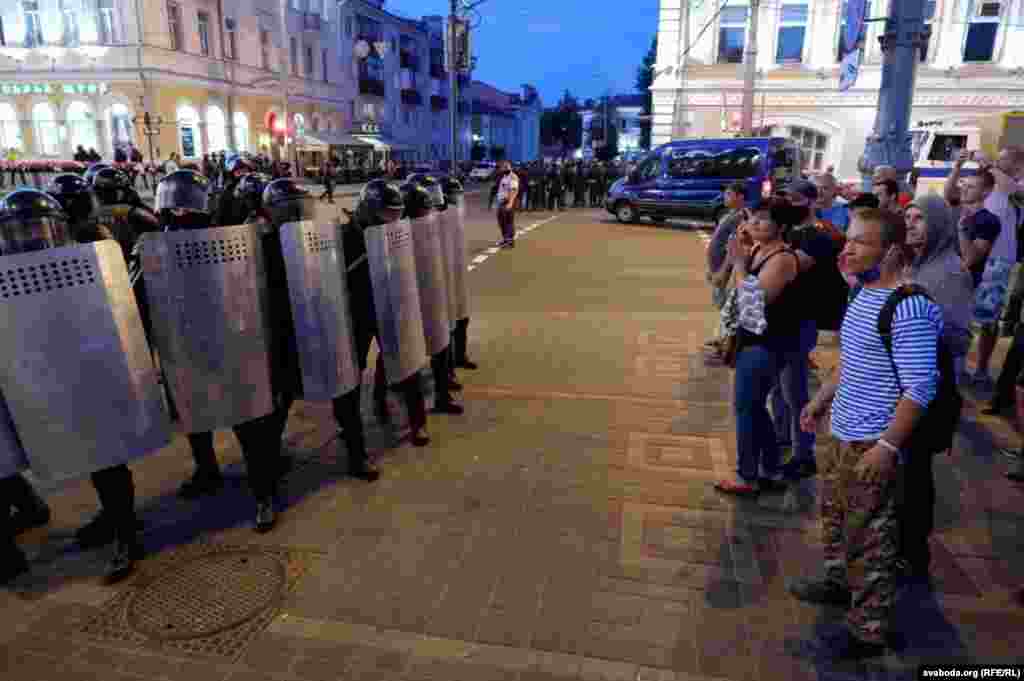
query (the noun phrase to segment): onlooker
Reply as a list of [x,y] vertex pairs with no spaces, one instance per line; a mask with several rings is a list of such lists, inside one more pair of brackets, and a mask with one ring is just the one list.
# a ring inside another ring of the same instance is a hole
[[497,204],[497,218],[502,236],[501,246],[511,248],[515,246],[515,222],[514,222],[516,202],[519,192],[519,178],[511,169],[511,165],[507,160],[501,164],[503,175],[499,182],[496,196]]
[[728,210],[720,220],[708,246],[706,279],[712,286],[712,301],[716,308],[721,309],[731,287],[729,285],[731,271],[727,256],[727,248],[729,241],[740,224],[748,219],[749,215],[745,205],[745,195],[746,187],[743,182],[734,182],[727,187],[723,195],[724,205]]
[[[816,472],[814,451],[815,435],[800,429],[800,415],[809,398],[810,353],[817,347],[819,323],[833,322],[826,328],[837,328],[848,295],[836,271],[839,249],[829,236],[818,230],[812,209],[818,196],[816,186],[805,179],[787,186],[786,195],[791,207],[786,241],[796,254],[799,262],[799,275],[795,285],[799,288],[801,299],[809,305],[802,309],[795,345],[783,360],[778,384],[772,394],[771,404],[776,436],[780,444],[793,447],[792,456],[783,468],[786,479],[793,480],[811,476]],[[825,307],[834,307],[831,315]]]
[[801,415],[804,430],[815,430],[830,404],[832,441],[821,455],[823,540],[825,552],[824,575],[791,583],[790,592],[802,600],[850,607],[845,626],[838,634],[818,641],[828,656],[853,659],[883,655],[895,597],[895,573],[899,542],[897,515],[903,460],[915,453],[902,451],[921,415],[938,392],[938,345],[943,327],[941,307],[920,295],[907,297],[895,307],[889,355],[878,329],[879,315],[892,294],[897,291],[906,263],[906,228],[901,218],[875,209],[855,214],[843,254],[846,268],[863,284],[848,310],[841,331],[841,353],[837,382],[825,384]]
[[819,220],[825,220],[841,232],[846,233],[850,220],[850,207],[844,199],[838,197],[838,186],[835,177],[830,174],[821,174],[814,177],[814,183],[817,188],[818,194],[816,205],[816,214]]
[[335,169],[333,164],[329,160],[325,158],[321,165],[320,172],[324,183],[325,189],[319,198],[320,202],[326,199],[328,203],[333,204],[335,203],[333,195],[334,189],[334,183],[335,179],[334,174]]
[[1022,188],[1020,179],[1024,172],[1024,150],[1014,148],[1002,150],[995,165],[978,152],[974,152],[974,157],[982,170],[988,170],[995,179],[995,185],[984,201],[984,208],[995,215],[999,220],[1001,227],[1000,233],[986,261],[981,281],[976,290],[974,318],[979,325],[978,358],[973,381],[982,388],[992,387],[989,371],[989,364],[998,336],[998,324],[1007,295],[1010,274],[1018,254],[1017,227],[1020,221],[1018,211],[1011,202],[1010,195]]
[[751,220],[738,229],[736,237],[729,242],[728,254],[734,268],[740,315],[739,348],[736,360],[734,398],[737,438],[737,476],[716,483],[714,488],[723,493],[744,496],[756,495],[762,490],[771,491],[783,485],[780,452],[767,406],[768,394],[777,381],[786,356],[793,351],[803,309],[794,283],[799,271],[797,256],[783,240],[784,225],[792,208],[784,201],[775,199],[760,204]]
[[914,200],[906,209],[907,245],[913,250],[913,259],[907,269],[907,278],[927,289],[937,304],[942,308],[944,321],[943,342],[949,350],[959,374],[963,369],[971,342],[970,323],[973,307],[975,284],[970,273],[964,271],[956,246],[957,240],[951,209],[942,198],[933,193]]
[[175,172],[180,168],[178,153],[173,151],[164,165],[164,174],[166,175]]
[[889,179],[884,179],[873,184],[873,192],[879,201],[879,208],[886,211],[894,213],[898,213],[902,210],[899,201],[899,185],[895,180]]
[[958,234],[958,246],[964,268],[970,272],[975,288],[980,284],[988,257],[1001,231],[1000,221],[993,213],[984,208],[984,203],[994,188],[995,180],[991,173],[983,171],[964,180],[961,191],[961,215]]
[[889,180],[896,182],[897,186],[896,196],[899,209],[892,212],[900,212],[913,198],[910,193],[900,190],[901,181],[897,171],[893,166],[887,165],[879,165],[874,169],[872,179],[874,185]]

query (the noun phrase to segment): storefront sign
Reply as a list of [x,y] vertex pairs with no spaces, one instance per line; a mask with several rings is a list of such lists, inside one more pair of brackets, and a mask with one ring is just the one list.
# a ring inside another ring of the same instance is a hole
[[195,148],[194,129],[191,127],[182,127],[180,130],[181,134],[182,156],[188,158],[192,158],[196,156]]
[[109,90],[109,86],[105,83],[71,83],[67,84],[51,83],[0,83],[0,94],[7,95],[53,94],[60,93],[67,95],[106,94]]

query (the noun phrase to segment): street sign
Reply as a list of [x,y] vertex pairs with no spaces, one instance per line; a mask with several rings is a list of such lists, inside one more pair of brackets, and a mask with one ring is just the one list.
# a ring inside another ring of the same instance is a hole
[[862,50],[858,48],[851,51],[844,55],[841,64],[840,73],[839,90],[842,92],[849,90],[856,82],[859,72],[859,67],[861,62]]
[[839,90],[843,92],[847,91],[855,84],[859,74],[859,68],[861,63],[867,5],[867,0],[847,0],[845,7],[845,23],[842,40],[844,54],[842,55],[841,64]]

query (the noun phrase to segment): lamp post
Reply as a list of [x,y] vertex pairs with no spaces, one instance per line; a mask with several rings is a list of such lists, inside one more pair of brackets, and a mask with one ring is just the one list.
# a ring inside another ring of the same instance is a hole
[[148,111],[144,111],[143,116],[135,116],[132,120],[133,125],[138,127],[141,122],[143,133],[147,139],[150,159],[151,163],[155,163],[155,157],[153,143],[153,137],[158,136],[161,128],[165,122],[162,116],[158,115],[154,116]]
[[465,17],[486,0],[450,0],[450,11],[448,25],[448,47],[447,51],[451,100],[450,104],[451,172],[457,174],[458,144],[458,112],[459,90],[458,76],[464,72],[471,72],[474,64],[470,55],[469,38],[470,27],[469,22]]

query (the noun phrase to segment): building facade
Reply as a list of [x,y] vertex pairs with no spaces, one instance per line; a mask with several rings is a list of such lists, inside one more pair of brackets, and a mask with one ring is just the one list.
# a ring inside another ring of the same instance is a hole
[[[844,93],[838,90],[840,34],[844,25],[844,0],[781,0],[760,5],[757,41],[757,74],[754,98],[754,127],[762,133],[791,137],[799,142],[806,168],[813,172],[834,166],[837,176],[849,180],[858,176],[857,164],[874,124],[880,86],[882,55],[878,40],[885,22],[868,22],[865,56],[856,86]],[[692,3],[685,0],[661,0],[655,73],[652,142],[654,146],[678,137],[728,137],[738,132],[743,95],[743,59],[749,31],[750,0],[732,0],[716,15],[715,3]],[[924,3],[931,36],[920,58],[911,121],[962,118],[1024,108],[1024,0],[938,0]],[[887,16],[890,0],[869,0],[868,18]]]
[[633,157],[644,151],[641,147],[641,130],[644,100],[644,95],[617,95],[609,97],[607,108],[604,99],[597,102],[588,99],[580,113],[582,120],[582,145],[577,156],[588,160],[592,158],[603,139],[602,131],[605,124],[614,127],[616,131],[618,152],[620,156]]
[[472,145],[477,149],[477,155],[490,159],[506,159],[517,163],[534,161],[540,158],[540,120],[543,110],[542,102],[535,88],[529,85],[522,85],[522,93],[507,93],[480,81],[473,81],[470,86],[470,112]]
[[[444,18],[410,19],[386,10],[381,0],[11,0],[0,4],[0,149],[16,149],[23,158],[69,158],[77,147],[94,148],[109,159],[117,147],[136,146],[147,159],[164,160],[174,151],[188,161],[219,150],[262,152],[280,158],[286,143],[293,154],[312,144],[344,146],[351,143],[412,161],[450,158],[449,86],[444,57]],[[469,97],[463,94],[459,124],[460,158],[468,158],[472,140]],[[469,76],[462,76],[463,87],[468,90]]]

